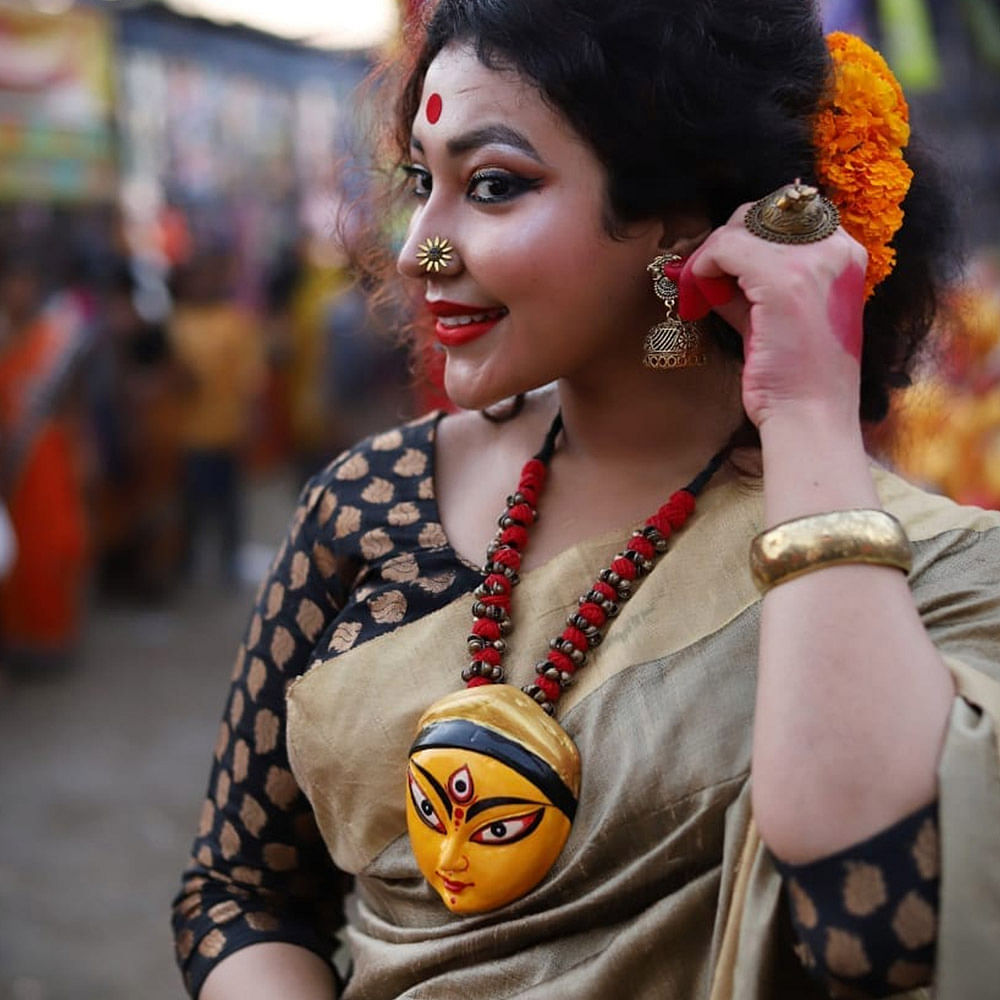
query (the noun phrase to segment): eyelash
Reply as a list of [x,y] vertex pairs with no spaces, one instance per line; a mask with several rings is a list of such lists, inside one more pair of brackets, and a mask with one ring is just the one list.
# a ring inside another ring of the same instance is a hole
[[[484,205],[498,205],[508,202],[529,191],[536,190],[541,183],[540,179],[524,177],[496,167],[475,172],[468,181],[467,196],[473,202]],[[423,199],[428,197],[432,188],[432,180],[430,172],[423,168],[415,165],[408,165],[403,168],[408,177],[412,178],[411,194],[415,197]],[[508,191],[504,194],[484,197],[473,193],[478,186],[498,182],[508,185]]]

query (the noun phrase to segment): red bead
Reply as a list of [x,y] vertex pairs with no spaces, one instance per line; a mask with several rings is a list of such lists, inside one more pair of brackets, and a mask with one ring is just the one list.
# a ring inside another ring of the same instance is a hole
[[507,595],[492,595],[481,598],[481,603],[488,606],[498,606],[509,612],[511,605],[511,597],[508,593]]
[[540,492],[540,488],[531,482],[526,482],[522,481],[518,488],[527,503],[534,507],[537,507]]
[[492,561],[496,563],[507,567],[514,570],[515,572],[519,570],[521,565],[521,555],[515,550],[508,548],[502,548],[493,554]]
[[558,669],[570,673],[575,672],[576,666],[570,657],[558,650],[549,650],[546,659]]
[[562,689],[559,683],[544,677],[538,677],[535,683],[546,695],[549,701],[555,703],[561,695]]
[[569,642],[582,652],[586,652],[589,648],[589,643],[583,632],[572,626],[568,626],[562,633],[561,637]]
[[484,582],[487,587],[496,586],[500,586],[505,594],[510,595],[512,588],[511,582],[504,574],[489,574]]
[[501,662],[501,655],[499,651],[491,647],[487,647],[476,654],[476,659],[480,660],[494,666],[499,666]]
[[528,504],[525,503],[514,506],[508,510],[507,515],[514,520],[525,526],[529,526],[533,524],[535,520],[535,512]]
[[495,641],[501,638],[501,631],[498,623],[486,618],[480,618],[475,620],[471,631],[474,634],[490,641]]
[[618,557],[612,561],[610,568],[622,578],[630,581],[635,579],[637,575],[637,569],[634,563],[629,559],[625,557]]
[[603,581],[598,580],[594,584],[592,589],[606,599],[613,602],[618,600],[618,595],[614,588]]
[[537,458],[532,458],[527,461],[522,468],[521,479],[524,480],[530,479],[537,480],[539,485],[544,484],[548,470],[546,464]]
[[605,624],[607,617],[603,609],[599,606],[591,602],[587,602],[579,607],[578,613],[589,623],[595,627],[600,628]]
[[483,677],[472,677],[466,684],[466,688],[475,688],[475,687],[491,685],[493,682]]
[[630,540],[627,546],[629,550],[637,553],[646,559],[653,559],[656,554],[655,546],[646,538],[642,536],[633,536]]
[[646,524],[657,529],[663,538],[667,540],[672,536],[673,529],[669,521],[663,512],[663,507],[653,515],[647,519]]
[[499,537],[501,544],[511,546],[516,549],[523,550],[527,544],[528,538],[528,531],[523,527],[514,525],[502,530]]

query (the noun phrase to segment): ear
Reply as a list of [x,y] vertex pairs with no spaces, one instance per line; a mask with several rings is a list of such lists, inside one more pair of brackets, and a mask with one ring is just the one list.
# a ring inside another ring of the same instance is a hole
[[661,252],[675,254],[684,257],[688,256],[701,245],[711,232],[711,226],[706,216],[696,210],[674,212],[664,219],[659,246]]

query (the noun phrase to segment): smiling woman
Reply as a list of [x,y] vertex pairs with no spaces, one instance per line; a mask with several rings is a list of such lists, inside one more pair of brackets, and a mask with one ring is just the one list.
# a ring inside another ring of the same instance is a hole
[[[443,354],[445,386],[460,413],[433,413],[352,447],[308,484],[241,644],[192,861],[174,908],[178,953],[190,992],[202,1000],[605,997],[614,989],[641,1000],[752,1000],[887,995],[933,983],[942,1000],[987,996],[1000,973],[990,934],[1000,920],[1000,849],[976,833],[1000,824],[1000,608],[996,596],[1000,517],[928,496],[872,464],[864,450],[863,422],[881,419],[930,329],[944,259],[944,199],[909,138],[902,95],[878,55],[857,40],[824,40],[812,4],[788,0],[442,0],[432,6],[402,72],[395,126],[410,228],[387,280],[421,298],[420,326]],[[512,418],[496,424],[478,411],[520,397]],[[340,931],[351,962],[327,965]],[[873,176],[895,179],[866,200]]]

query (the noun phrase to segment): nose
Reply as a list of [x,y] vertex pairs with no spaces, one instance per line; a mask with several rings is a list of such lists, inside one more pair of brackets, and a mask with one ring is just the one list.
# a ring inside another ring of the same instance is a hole
[[405,277],[429,280],[444,280],[458,274],[462,269],[461,257],[455,241],[444,227],[435,227],[431,224],[423,224],[426,219],[422,218],[420,222],[411,228],[397,258],[397,271]]
[[465,872],[469,866],[468,858],[464,852],[465,839],[455,836],[450,836],[445,838],[439,854],[439,870],[447,872]]

